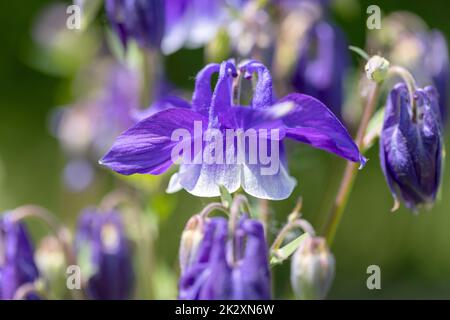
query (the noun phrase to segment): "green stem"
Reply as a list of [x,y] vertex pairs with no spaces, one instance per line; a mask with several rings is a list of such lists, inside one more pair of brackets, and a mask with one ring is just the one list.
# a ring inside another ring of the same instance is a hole
[[414,122],[416,122],[417,116],[417,108],[415,104],[414,94],[416,87],[416,83],[414,78],[412,74],[406,69],[400,66],[393,66],[389,68],[389,75],[396,75],[402,78],[404,82],[405,82],[409,93],[409,97],[412,109],[412,118]]
[[[331,247],[338,227],[344,212],[358,172],[358,163],[348,162],[347,163],[332,209],[330,213],[323,233],[329,246]],[[360,124],[355,141],[360,150],[362,147],[365,134],[370,120],[375,110],[377,101],[380,91],[380,83],[376,83],[366,104]]]
[[228,214],[227,208],[225,206],[224,207],[222,203],[215,202],[207,205],[198,215],[202,217],[203,219],[207,217],[210,213],[216,210],[221,211],[226,214]]
[[159,53],[151,50],[141,49],[142,61],[142,73],[141,96],[141,103],[144,108],[149,106],[155,93],[153,92],[155,81],[160,77],[161,73],[161,63]]
[[314,229],[309,222],[303,219],[297,219],[299,220],[294,220],[287,223],[282,229],[279,233],[272,245],[271,248],[271,252],[275,252],[280,248],[289,232],[296,228],[303,230],[303,232],[307,234],[312,237],[315,237],[315,233]]

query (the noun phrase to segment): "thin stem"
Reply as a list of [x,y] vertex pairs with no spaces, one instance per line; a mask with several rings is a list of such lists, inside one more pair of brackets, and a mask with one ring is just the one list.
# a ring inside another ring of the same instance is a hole
[[248,200],[245,196],[241,195],[236,195],[238,196],[235,196],[231,205],[230,211],[229,224],[229,234],[231,235],[232,243],[233,251],[232,249],[232,254],[233,262],[236,263],[237,261],[237,246],[235,234],[236,227],[238,219],[240,215],[240,212],[242,204],[246,204],[248,211],[250,207]]
[[216,202],[208,204],[205,208],[202,209],[202,210],[198,215],[204,218],[208,217],[209,214],[214,211],[217,210],[221,211],[227,214],[228,214],[227,208],[221,203],[217,202]]
[[160,78],[161,74],[161,63],[159,54],[154,50],[141,49],[142,57],[142,73],[141,96],[141,101],[142,107],[147,108],[150,104],[153,97],[154,99],[155,94],[154,90],[155,86],[155,81]]
[[[43,208],[35,205],[25,205],[15,209],[12,213],[13,220],[18,222],[30,217],[35,217],[40,219],[45,222],[54,233],[56,237],[61,245],[67,265],[72,265],[76,264],[76,259],[72,250],[71,241],[71,236],[70,231],[57,220],[50,212]],[[79,294],[77,290],[69,290],[75,299],[82,299],[81,295]]]
[[414,78],[412,74],[406,69],[400,66],[393,66],[389,68],[389,75],[396,75],[401,77],[404,81],[405,82],[408,89],[410,102],[412,107],[412,118],[414,122],[416,122],[417,116],[417,109],[415,103],[414,94],[416,87],[416,83]]
[[38,291],[40,296],[44,293],[43,292],[39,292],[35,282],[29,282],[22,285],[18,288],[14,294],[13,299],[14,300],[26,300],[27,296],[34,293],[34,294],[38,294]]
[[315,236],[315,232],[314,229],[311,224],[307,221],[303,219],[297,219],[299,220],[294,220],[287,223],[281,230],[274,241],[271,247],[271,252],[275,252],[280,248],[289,232],[290,232],[295,228],[299,228],[305,232],[306,233],[313,237]]
[[229,222],[231,234],[234,234],[235,229],[237,224],[237,220],[240,214],[240,208],[242,204],[246,205],[249,210],[250,206],[246,197],[242,195],[236,195],[234,199],[231,206],[230,211],[230,215]]
[[115,190],[111,192],[104,196],[100,203],[99,208],[103,211],[110,211],[114,209],[120,205],[123,204],[130,202],[130,196],[123,190],[118,189],[120,190]]
[[[336,231],[342,218],[350,194],[358,171],[358,164],[348,161],[346,167],[332,209],[330,213],[323,233],[329,246],[331,247],[335,236]],[[361,149],[366,131],[370,120],[375,110],[377,101],[380,91],[380,84],[376,83],[366,104],[355,141],[359,149]]]
[[44,221],[51,229],[56,235],[63,248],[67,264],[75,264],[75,259],[72,252],[70,244],[70,238],[71,238],[69,230],[65,227],[49,212],[45,209],[38,206],[32,205],[25,205],[15,209],[13,212],[13,219],[16,221],[20,221],[26,218],[31,217],[36,217]]
[[267,238],[271,215],[270,214],[269,203],[267,199],[259,199],[258,203],[259,203],[260,220],[261,219],[263,225],[266,238]]

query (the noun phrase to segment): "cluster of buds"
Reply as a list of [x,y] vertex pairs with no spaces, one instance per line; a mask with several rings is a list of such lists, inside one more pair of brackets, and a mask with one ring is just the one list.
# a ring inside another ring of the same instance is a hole
[[80,216],[75,244],[75,248],[82,273],[85,277],[87,298],[99,300],[108,300],[129,299],[132,293],[134,282],[134,274],[129,247],[128,240],[126,237],[120,215],[117,211],[103,212],[93,209],[88,209]]
[[271,298],[271,278],[269,268],[266,240],[262,223],[243,215],[237,220],[237,216],[233,214],[229,222],[223,217],[208,217],[204,215],[197,215],[190,219],[183,234],[180,249],[181,276],[179,283],[179,299],[186,300],[215,300],[219,299],[232,300],[266,300]]

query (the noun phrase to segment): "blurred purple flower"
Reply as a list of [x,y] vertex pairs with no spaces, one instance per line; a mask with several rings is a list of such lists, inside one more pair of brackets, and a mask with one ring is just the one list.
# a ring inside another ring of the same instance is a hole
[[125,48],[129,39],[134,39],[143,47],[160,48],[164,54],[170,54],[180,49],[184,46],[191,48],[199,47],[211,40],[229,15],[226,10],[226,5],[236,5],[236,3],[229,4],[227,0],[154,0],[106,0],[106,10],[112,26]]
[[[34,249],[24,224],[14,221],[12,217],[9,213],[5,213],[0,218],[0,300],[8,300],[13,299],[18,289],[22,286],[26,284],[32,283],[40,276],[34,260]],[[38,294],[31,293],[26,295],[26,299],[39,299]]]
[[449,81],[449,74],[450,68],[448,54],[448,47],[447,42],[443,34],[440,31],[434,30],[428,35],[429,49],[425,57],[427,70],[430,72],[435,88],[436,87],[439,94],[439,104],[442,120],[446,123],[448,115],[448,103]]
[[138,75],[135,71],[123,66],[115,66],[109,71],[106,79],[106,83],[99,98],[93,106],[91,117],[93,132],[93,147],[96,154],[100,154],[104,152],[117,135],[121,133],[130,126],[134,124],[136,120],[133,115],[140,108],[139,95],[139,79]]
[[105,0],[105,6],[108,17],[113,29],[122,43],[124,47],[127,47],[127,42],[131,39],[135,40],[141,47],[150,48],[159,48],[164,34],[164,25],[165,21],[164,17],[165,7],[163,0]]
[[94,177],[94,171],[92,166],[90,162],[84,159],[77,159],[71,161],[65,166],[63,179],[65,184],[70,190],[74,192],[78,192],[82,191],[88,187],[91,183]]
[[181,275],[179,283],[179,299],[186,300],[267,300],[271,299],[271,279],[267,254],[267,247],[262,224],[258,221],[243,217],[239,222],[234,235],[230,238],[226,219],[220,217],[206,220],[204,227],[204,236],[199,245],[196,256]]
[[224,0],[217,0],[213,1],[207,0],[166,0],[166,31],[162,43],[162,51],[166,54],[173,53],[185,45],[192,48],[198,47],[206,43],[214,37],[219,27],[224,21],[226,14],[224,10]]
[[305,39],[301,45],[297,63],[292,79],[293,87],[300,92],[311,95],[321,101],[332,110],[334,114],[341,118],[341,110],[343,102],[343,96],[345,72],[349,64],[349,55],[345,38],[343,32],[336,26],[330,23],[323,21],[318,21],[312,25],[306,35]]
[[79,220],[75,244],[75,248],[79,263],[86,262],[88,265],[80,265],[87,268],[81,272],[89,275],[87,281],[87,294],[90,299],[101,300],[122,300],[130,298],[134,284],[134,276],[131,253],[128,246],[128,242],[119,213],[114,211],[108,212],[100,212],[93,208],[84,210]]
[[[249,61],[241,66],[241,71],[248,80],[255,71],[258,75],[258,80],[250,107],[234,106],[232,99],[233,94],[232,81],[237,74],[235,66],[232,62],[226,61],[221,64],[210,64],[198,73],[191,108],[184,102],[177,107],[158,112],[142,120],[118,137],[111,149],[99,162],[119,173],[127,175],[138,173],[143,174],[162,174],[173,164],[172,151],[179,142],[171,139],[173,131],[181,128],[189,132],[193,138],[188,142],[194,147],[195,141],[202,137],[195,137],[194,122],[200,123],[204,130],[215,129],[223,133],[228,129],[245,131],[251,129],[255,131],[262,129],[279,131],[279,158],[280,166],[277,172],[271,175],[261,174],[262,164],[250,164],[246,156],[245,163],[228,164],[182,163],[179,172],[172,177],[168,191],[173,192],[183,188],[194,195],[204,197],[220,196],[219,186],[223,185],[230,193],[235,192],[241,186],[249,194],[259,198],[278,200],[288,198],[297,182],[288,174],[283,142],[284,138],[289,138],[335,154],[351,161],[365,163],[365,159],[361,154],[345,128],[326,106],[314,98],[303,94],[291,94],[277,101],[273,98],[272,80],[268,68],[256,61]],[[219,77],[213,93],[211,87],[211,78],[214,73],[219,73]],[[223,154],[235,154],[236,149],[233,145],[227,147]],[[260,139],[269,142],[269,136]]]
[[435,200],[441,181],[442,159],[442,148],[443,148],[440,113],[438,103],[438,95],[435,88],[415,89],[415,101],[417,112],[414,117],[408,91],[404,84],[397,84],[391,91],[387,99],[384,122],[380,140],[380,158],[383,171],[397,205],[400,198],[409,209],[416,211],[418,204],[431,205]]
[[[55,132],[66,150],[70,156],[79,158],[88,156],[91,152],[96,156],[103,154],[108,147],[114,140],[115,137],[136,122],[135,114],[139,109],[140,105],[139,100],[139,78],[135,71],[120,65],[108,65],[107,70],[101,77],[101,81],[104,81],[101,88],[90,97],[67,108],[56,114],[53,120],[53,124],[56,128]],[[93,83],[92,86],[98,85]]]

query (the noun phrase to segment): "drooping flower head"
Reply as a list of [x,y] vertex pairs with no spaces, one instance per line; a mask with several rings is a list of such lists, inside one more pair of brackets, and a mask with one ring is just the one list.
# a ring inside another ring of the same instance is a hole
[[93,209],[86,209],[79,220],[75,245],[78,261],[82,269],[82,275],[87,277],[87,294],[90,299],[103,300],[119,300],[130,299],[134,282],[134,275],[129,247],[122,223],[119,213],[114,211],[103,213]]
[[397,84],[391,91],[387,100],[384,121],[380,141],[380,158],[382,169],[395,200],[402,200],[409,209],[416,210],[418,205],[431,205],[435,200],[441,182],[442,154],[442,126],[439,108],[437,91],[432,87],[427,87],[423,89],[416,89],[414,96],[415,110],[409,99],[408,90],[404,84]]
[[141,47],[150,48],[159,48],[164,34],[165,14],[165,6],[163,0],[105,0],[105,6],[108,17],[113,29],[122,43],[124,47],[127,47],[127,42],[131,39],[135,40]]
[[409,12],[394,12],[384,18],[382,22],[383,26],[380,30],[375,30],[369,36],[368,40],[369,52],[380,52],[384,56],[394,65],[400,65],[410,70],[419,86],[424,87],[430,85],[434,86],[437,90],[439,94],[439,105],[442,119],[445,124],[448,115],[449,69],[448,45],[444,35],[438,30],[431,30],[419,16]]
[[[34,260],[34,249],[24,224],[15,221],[10,213],[5,213],[0,218],[0,300],[9,300],[14,298],[18,290],[24,285],[31,284],[40,276]],[[26,299],[38,299],[37,294],[32,293],[25,296]]]
[[[142,120],[118,137],[111,149],[100,162],[118,173],[128,175],[137,173],[144,174],[160,174],[164,172],[176,162],[181,162],[180,169],[171,179],[168,192],[184,189],[194,195],[202,197],[220,196],[219,185],[224,186],[231,194],[241,187],[249,194],[259,198],[278,200],[288,198],[297,182],[288,173],[283,140],[292,139],[335,154],[351,161],[365,163],[364,158],[342,124],[325,105],[313,97],[295,93],[278,100],[274,97],[270,72],[264,65],[256,61],[245,62],[238,68],[242,78],[251,79],[256,72],[257,80],[252,99],[249,106],[244,107],[233,101],[234,92],[233,80],[239,73],[233,61],[226,61],[220,64],[208,64],[197,76],[191,104],[181,103],[171,108],[156,113]],[[212,76],[216,72],[219,76],[213,92],[211,88]]]
[[258,221],[243,217],[239,222],[233,235],[229,235],[228,223],[226,219],[219,217],[206,219],[203,226],[203,237],[194,256],[184,268],[181,275],[179,285],[179,299],[186,300],[266,300],[271,298],[271,280],[267,252],[267,247],[262,224]]

